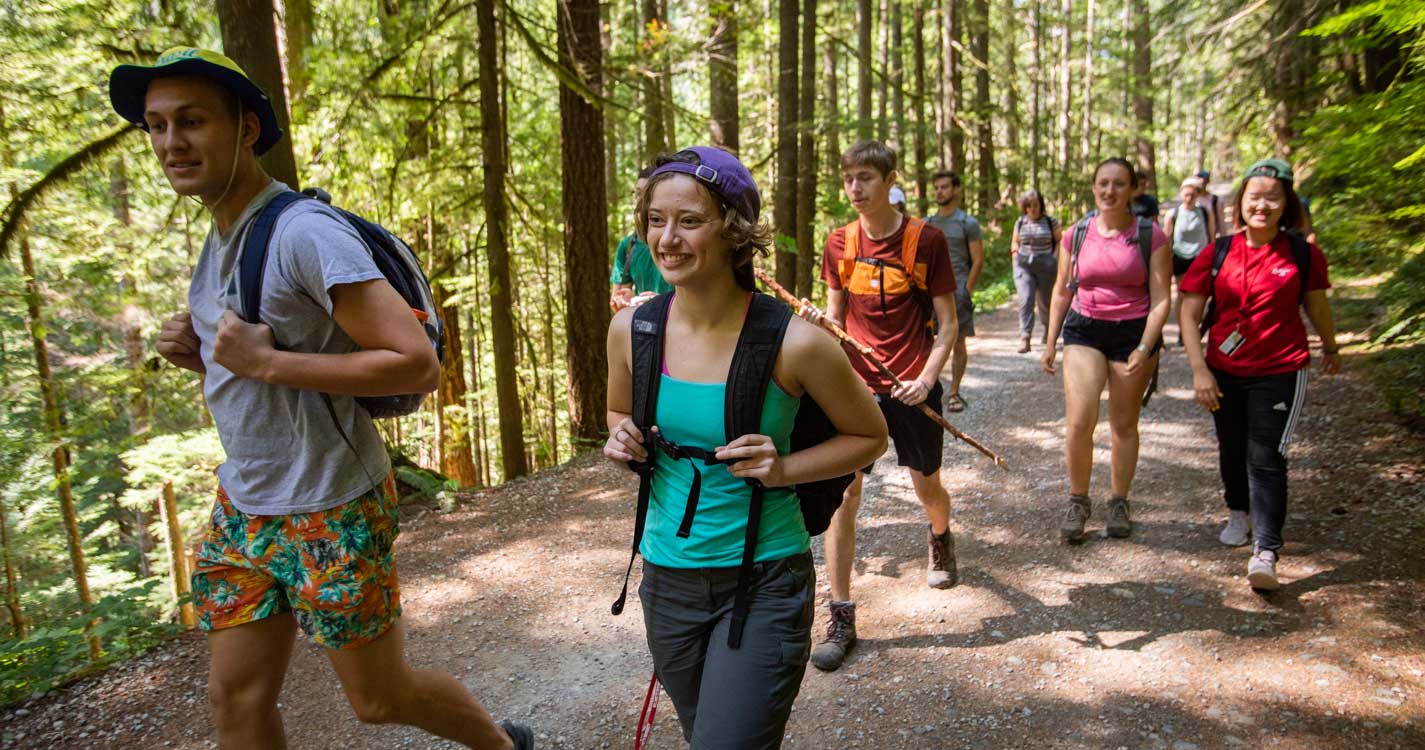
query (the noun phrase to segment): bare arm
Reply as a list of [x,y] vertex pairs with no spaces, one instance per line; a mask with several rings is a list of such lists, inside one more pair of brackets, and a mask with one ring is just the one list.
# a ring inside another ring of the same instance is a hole
[[[932,304],[937,319],[938,331],[924,367],[915,380],[925,386],[926,393],[935,386],[958,336],[958,321],[954,293],[932,297]],[[907,401],[900,394],[896,393],[898,400]],[[906,403],[913,405],[919,401]]]
[[1216,411],[1219,406],[1220,393],[1215,378],[1206,362],[1201,337],[1198,333],[1204,316],[1207,299],[1205,295],[1182,292],[1179,320],[1180,328],[1183,332],[1183,345],[1191,368],[1194,393],[1194,397],[1197,403],[1209,411]]
[[1325,289],[1306,292],[1305,301],[1307,316],[1322,342],[1323,349],[1322,372],[1333,375],[1340,370],[1341,360],[1335,334],[1334,320]]
[[1057,344],[1065,318],[1071,302],[1068,286],[1072,274],[1071,254],[1065,250],[1056,241],[1056,247],[1059,247],[1056,279],[1054,283],[1049,311],[1048,333],[1047,337],[1048,343],[1044,350],[1042,358],[1043,369],[1049,374],[1055,374],[1054,362],[1057,355]]
[[429,339],[404,299],[383,279],[333,286],[330,290],[333,320],[362,350],[345,354],[306,353],[276,350],[271,329],[265,325],[248,325],[230,310],[221,319],[214,346],[214,359],[240,377],[255,379],[277,386],[351,396],[377,396],[431,392],[438,387],[441,367]]
[[630,326],[635,311],[631,308],[626,308],[616,313],[610,324],[607,337],[607,351],[608,373],[606,395],[606,423],[610,434],[604,449],[605,456],[617,463],[645,460],[648,454],[643,444],[644,437],[632,420],[633,399],[632,388]]
[[967,283],[967,292],[972,293],[977,286],[984,266],[984,246],[982,240],[975,240],[968,243],[972,264]]
[[1016,256],[1019,251],[1020,245],[1020,234],[1017,224],[1012,232],[1010,247],[1010,253],[1011,257]]
[[1139,349],[1130,354],[1127,364],[1127,373],[1133,373],[1147,361],[1148,355],[1160,338],[1164,326],[1171,311],[1171,252],[1165,248],[1151,253],[1150,258],[1149,291],[1150,307]]
[[847,308],[847,292],[843,289],[828,289],[827,296],[827,302],[826,319],[844,329],[845,325]]

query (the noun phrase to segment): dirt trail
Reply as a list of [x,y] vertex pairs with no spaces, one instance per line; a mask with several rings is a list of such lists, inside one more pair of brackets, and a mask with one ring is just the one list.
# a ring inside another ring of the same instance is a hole
[[[1421,553],[1425,441],[1384,420],[1362,374],[1314,379],[1292,456],[1292,498],[1282,570],[1287,586],[1265,598],[1245,586],[1246,550],[1221,547],[1216,540],[1222,515],[1210,421],[1191,401],[1187,365],[1179,348],[1165,354],[1161,391],[1144,415],[1133,538],[1063,546],[1054,531],[1066,492],[1059,443],[1063,422],[1059,382],[1040,373],[1037,354],[1017,355],[1012,311],[982,316],[964,391],[971,408],[954,421],[1005,455],[1015,471],[1001,473],[967,447],[949,443],[944,478],[953,496],[962,584],[946,592],[923,587],[924,518],[891,454],[880,460],[861,512],[861,548],[854,581],[863,642],[837,674],[809,671],[786,738],[788,748],[1234,748],[1425,748],[1425,557]],[[398,546],[411,660],[456,673],[492,710],[538,727],[541,748],[627,748],[650,669],[636,597],[623,617],[610,617],[631,529],[633,477],[591,456],[526,480],[470,496],[454,514],[409,513]],[[0,735],[6,748],[213,748],[205,701],[206,655],[201,635],[189,635],[139,659],[0,714]],[[454,746],[406,728],[367,728],[355,721],[320,650],[304,641],[298,645],[281,703],[293,748],[442,748]],[[666,698],[655,731],[655,749],[683,747]],[[1101,424],[1094,494],[1106,498],[1107,426]]]

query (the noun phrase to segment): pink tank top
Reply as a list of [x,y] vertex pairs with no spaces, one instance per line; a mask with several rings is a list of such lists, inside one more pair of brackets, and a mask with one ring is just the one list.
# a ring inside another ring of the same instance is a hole
[[[1107,239],[1098,232],[1097,221],[1090,219],[1088,231],[1079,255],[1077,272],[1079,287],[1073,303],[1074,309],[1081,315],[1099,320],[1116,321],[1131,320],[1146,317],[1150,307],[1148,275],[1137,246],[1129,240],[1136,234],[1136,226]],[[1166,250],[1167,238],[1155,222],[1152,228],[1152,252],[1157,253]],[[1071,252],[1073,231],[1065,231],[1061,243],[1064,253]]]

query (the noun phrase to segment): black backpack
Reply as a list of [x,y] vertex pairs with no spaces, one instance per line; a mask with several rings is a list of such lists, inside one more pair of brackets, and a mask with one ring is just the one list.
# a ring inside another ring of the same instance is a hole
[[[1214,244],[1211,277],[1213,294],[1209,295],[1207,307],[1199,328],[1200,336],[1205,339],[1212,325],[1217,321],[1218,313],[1216,306],[1216,280],[1231,248],[1235,234],[1217,238]],[[1311,246],[1304,237],[1294,231],[1282,230],[1288,240],[1294,262],[1297,268],[1300,287],[1299,305],[1304,305],[1310,273],[1311,259]]]
[[[637,307],[631,327],[633,420],[644,436],[649,455],[646,461],[628,465],[640,476],[632,551],[622,590],[611,610],[615,616],[622,612],[625,606],[629,576],[643,537],[650,498],[655,453],[662,452],[675,460],[687,460],[693,466],[693,479],[677,537],[688,538],[695,517],[701,482],[700,463],[707,467],[722,463],[708,448],[677,445],[653,433],[663,359],[665,322],[673,294],[664,293]],[[727,443],[743,435],[760,433],[763,401],[772,378],[774,365],[792,314],[790,308],[764,293],[753,293],[728,375],[724,413]],[[749,604],[749,592],[763,505],[764,485],[749,478],[749,514],[728,642],[730,648],[739,648]],[[815,537],[826,530],[854,476],[850,474],[795,486],[807,531]],[[838,434],[827,415],[809,395],[802,396],[791,436],[792,452],[822,443]]]
[[[351,212],[333,207],[337,214],[351,226],[371,254],[376,266],[418,317],[439,359],[444,360],[445,331],[435,306],[430,286],[417,258],[407,245],[384,228]],[[250,324],[260,323],[260,304],[266,260],[278,219],[287,208],[301,200],[318,200],[330,206],[331,196],[320,189],[310,188],[304,192],[284,191],[270,200],[253,221],[242,244],[237,280],[241,303],[240,317]],[[374,418],[389,418],[409,415],[418,411],[426,393],[414,393],[373,397],[358,397],[354,399]],[[322,394],[335,422],[336,416],[327,394]]]

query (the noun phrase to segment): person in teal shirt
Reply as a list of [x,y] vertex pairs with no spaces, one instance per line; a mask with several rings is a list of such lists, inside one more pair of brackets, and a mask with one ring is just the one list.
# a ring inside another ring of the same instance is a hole
[[[611,292],[610,305],[615,311],[631,305],[634,298],[647,293],[661,294],[673,290],[673,286],[664,280],[648,246],[635,232],[630,232],[620,242],[615,252],[610,275]],[[635,185],[634,198],[636,202],[645,188],[652,167],[641,169]]]
[[[810,540],[794,485],[848,474],[874,461],[887,444],[886,425],[875,402],[836,340],[799,318],[791,317],[763,401],[761,432],[727,440],[724,407],[727,375],[754,292],[753,257],[770,254],[771,229],[758,221],[761,200],[750,173],[731,153],[697,146],[660,159],[636,210],[640,232],[657,251],[658,268],[675,289],[664,320],[662,367],[648,377],[660,377],[654,422],[647,434],[633,422],[632,309],[620,310],[609,327],[608,437],[603,453],[615,463],[645,462],[654,429],[662,440],[712,452],[721,463],[702,466],[696,513],[686,533],[679,529],[694,479],[689,462],[672,460],[664,449],[654,454],[646,528],[639,548],[645,560],[639,592],[654,670],[677,710],[685,739],[696,749],[777,750],[810,655],[815,586]],[[740,643],[729,642],[742,554],[746,541],[752,480],[765,487]],[[838,433],[826,442],[791,453],[790,436],[804,394],[824,410]]]

